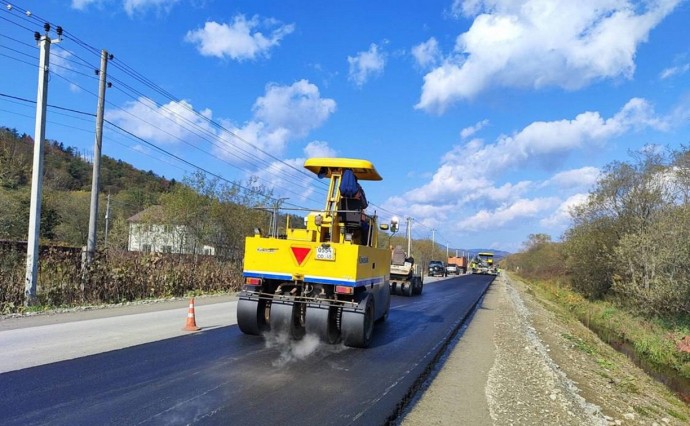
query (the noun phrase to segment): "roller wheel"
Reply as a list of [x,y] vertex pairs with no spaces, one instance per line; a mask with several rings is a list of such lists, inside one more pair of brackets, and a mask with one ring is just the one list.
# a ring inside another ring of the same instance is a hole
[[413,294],[416,295],[421,295],[423,290],[423,282],[420,278],[416,278],[413,282]]
[[414,293],[414,280],[413,280],[405,283],[403,289],[403,294],[408,297],[412,296]]
[[369,346],[373,338],[374,318],[374,306],[373,299],[368,295],[366,299],[364,312],[354,312],[344,310],[342,314],[342,321],[341,330],[345,346],[363,348]]
[[402,295],[403,293],[403,284],[399,282],[395,284],[395,292],[391,294],[398,295]]
[[340,339],[340,332],[338,329],[338,321],[339,309],[336,307],[322,307],[308,306],[306,311],[305,324],[305,328],[307,333],[315,334],[323,341],[329,344],[336,344]]
[[243,333],[251,335],[259,335],[268,329],[268,324],[266,312],[266,309],[268,301],[264,300],[245,300],[241,299],[238,301],[237,312],[237,319],[239,328]]
[[381,322],[384,322],[388,319],[390,310],[391,297],[388,297],[387,305],[384,313],[380,319],[379,317],[379,321]]
[[301,305],[298,303],[277,303],[273,302],[271,307],[270,314],[270,324],[271,330],[279,333],[283,332],[287,332],[289,336],[293,339],[299,340],[304,336],[305,330],[301,322]]

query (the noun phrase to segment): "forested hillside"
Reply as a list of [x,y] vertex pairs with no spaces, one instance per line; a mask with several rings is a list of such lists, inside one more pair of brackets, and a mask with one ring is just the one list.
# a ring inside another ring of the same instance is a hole
[[[44,151],[44,182],[41,227],[41,239],[77,246],[84,245],[88,234],[88,224],[91,184],[92,164],[81,156],[74,148],[65,146],[58,141],[46,141]],[[0,127],[0,239],[26,240],[29,214],[33,152],[33,138],[6,127]],[[168,180],[153,173],[140,171],[129,164],[103,155],[101,162],[101,189],[100,212],[105,212],[105,194],[111,193],[111,238],[114,245],[121,245],[126,239],[125,227],[127,218],[148,206],[157,202],[161,194],[168,192],[176,185],[175,180]],[[104,224],[101,213],[99,223],[99,232],[103,234]]]

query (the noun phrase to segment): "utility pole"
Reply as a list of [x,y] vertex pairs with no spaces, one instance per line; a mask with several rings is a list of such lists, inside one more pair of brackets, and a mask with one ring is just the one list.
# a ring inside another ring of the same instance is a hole
[[273,212],[272,225],[271,233],[273,237],[277,237],[278,231],[277,221],[278,219],[278,212],[280,205],[283,201],[290,199],[288,198],[280,198],[276,200],[273,208]]
[[407,217],[406,219],[407,223],[406,229],[407,237],[407,256],[411,256],[411,223],[413,219],[411,217]]
[[105,97],[107,64],[109,57],[107,50],[102,50],[101,55],[100,71],[96,71],[99,75],[99,92],[97,108],[96,125],[96,132],[94,146],[91,198],[90,208],[89,229],[87,244],[87,264],[92,261],[96,249],[97,229],[98,203],[100,172],[100,165],[102,141],[103,117]]
[[434,258],[435,248],[435,235],[436,229],[432,229],[432,249],[431,253],[432,259]]
[[32,306],[36,301],[36,292],[37,286],[38,264],[42,191],[43,163],[44,155],[43,148],[45,136],[46,113],[50,47],[51,43],[57,43],[61,40],[62,28],[58,26],[56,30],[58,38],[54,40],[50,39],[49,34],[51,27],[47,22],[44,26],[45,33],[42,37],[38,32],[34,32],[34,38],[38,42],[40,51],[36,111],[31,193],[30,204],[30,213],[27,243],[25,292],[24,306]]
[[107,249],[108,243],[109,220],[110,206],[110,197],[111,197],[110,193],[108,193],[107,200],[105,216],[105,232],[104,245]]

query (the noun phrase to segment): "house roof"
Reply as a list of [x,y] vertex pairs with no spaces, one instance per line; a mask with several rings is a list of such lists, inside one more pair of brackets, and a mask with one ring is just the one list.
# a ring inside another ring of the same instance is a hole
[[128,218],[128,222],[133,222],[135,223],[152,220],[153,221],[164,221],[164,216],[163,207],[160,205],[153,205],[143,210]]

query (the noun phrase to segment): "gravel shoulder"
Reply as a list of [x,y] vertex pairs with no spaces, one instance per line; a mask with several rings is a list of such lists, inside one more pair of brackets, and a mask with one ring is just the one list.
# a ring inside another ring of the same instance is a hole
[[540,425],[544,424],[577,425],[683,425],[690,423],[690,408],[622,355],[603,342],[593,333],[558,307],[535,299],[527,284],[502,275],[491,286],[474,318],[430,385],[401,423],[405,426],[466,424],[479,425]]

